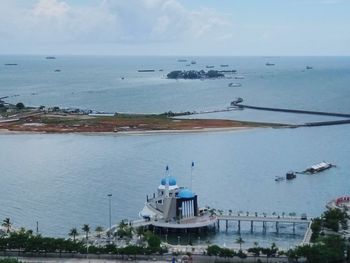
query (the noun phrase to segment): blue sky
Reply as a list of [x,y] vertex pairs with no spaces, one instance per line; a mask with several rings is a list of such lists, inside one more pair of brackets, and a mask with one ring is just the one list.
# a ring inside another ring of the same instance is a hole
[[0,54],[50,54],[153,55],[287,55],[350,55],[350,1],[346,0],[1,0],[0,5]]

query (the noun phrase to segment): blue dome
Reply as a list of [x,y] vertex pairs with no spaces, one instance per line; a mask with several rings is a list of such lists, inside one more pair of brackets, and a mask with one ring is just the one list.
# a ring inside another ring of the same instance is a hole
[[185,189],[181,190],[178,194],[178,197],[181,198],[193,198],[195,196],[193,192],[189,189]]
[[173,186],[177,184],[176,181],[177,180],[173,177],[169,176],[170,177],[166,177],[161,180],[161,185],[164,185],[165,187],[166,184],[167,179],[169,183],[169,186]]

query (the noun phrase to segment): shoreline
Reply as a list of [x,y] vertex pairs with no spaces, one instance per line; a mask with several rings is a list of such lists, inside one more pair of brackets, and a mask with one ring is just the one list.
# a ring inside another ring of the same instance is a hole
[[67,134],[108,135],[135,135],[158,134],[176,134],[187,133],[210,132],[243,130],[255,128],[286,128],[291,126],[287,124],[256,122],[221,119],[183,119],[170,117],[163,114],[158,115],[150,114],[152,115],[145,114],[141,115],[137,114],[116,114],[113,116],[92,116],[84,114],[77,114],[58,112],[48,112],[36,110],[31,110],[19,111],[16,116],[18,118],[14,121],[8,122],[6,118],[2,118],[3,122],[0,122],[0,134]]
[[73,134],[91,136],[115,136],[150,135],[174,134],[174,135],[178,134],[191,133],[195,134],[198,133],[204,133],[227,132],[233,132],[251,130],[257,128],[269,128],[267,127],[228,127],[226,128],[205,128],[197,129],[175,130],[153,130],[133,131],[107,132],[57,132],[35,131],[16,131],[5,129],[0,129],[0,135],[26,135],[24,134],[33,135],[54,135],[69,134]]

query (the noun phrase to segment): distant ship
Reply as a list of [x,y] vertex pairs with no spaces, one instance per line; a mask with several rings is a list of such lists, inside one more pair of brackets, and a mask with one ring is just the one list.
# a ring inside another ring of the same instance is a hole
[[151,69],[142,69],[144,70],[140,69],[142,70],[138,70],[138,72],[155,72],[155,70]]
[[196,64],[196,61],[192,60],[191,63],[192,64]]
[[221,64],[220,67],[228,67],[230,65],[226,64]]
[[286,179],[282,176],[276,176],[275,179],[276,183],[277,182],[285,180]]
[[275,66],[275,64],[273,63],[268,62],[264,64],[267,66]]
[[307,71],[308,70],[313,69],[313,67],[311,66],[306,66]]
[[206,68],[213,68],[215,67],[211,65],[207,65]]
[[291,180],[296,178],[296,173],[294,171],[290,171],[286,173],[286,178],[287,180]]
[[7,63],[3,65],[7,66],[17,66],[19,64],[13,63]]
[[46,59],[56,59],[56,57],[52,56],[47,56]]
[[313,165],[305,170],[304,173],[310,173],[312,174],[320,172],[330,168],[334,167],[336,166],[330,163],[328,163],[324,161],[323,162]]
[[187,59],[178,59],[178,62],[187,62]]
[[240,83],[229,83],[228,86],[231,87],[240,87],[243,85]]

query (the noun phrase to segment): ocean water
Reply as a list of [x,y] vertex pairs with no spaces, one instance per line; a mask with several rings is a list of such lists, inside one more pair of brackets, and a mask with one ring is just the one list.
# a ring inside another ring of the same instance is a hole
[[[137,218],[139,210],[143,207],[146,197],[156,191],[160,180],[164,175],[165,166],[169,164],[171,174],[177,178],[179,185],[190,185],[190,165],[194,160],[193,189],[199,196],[200,204],[225,210],[276,213],[287,212],[306,213],[310,216],[318,216],[325,208],[326,202],[335,197],[349,194],[350,182],[349,177],[350,125],[291,129],[254,129],[226,132],[142,135],[117,135],[103,136],[70,134],[60,135],[32,134],[0,135],[0,218],[10,217],[16,225],[34,229],[37,220],[41,232],[48,235],[66,236],[71,227],[81,227],[85,222],[94,227],[98,225],[108,226],[108,193],[112,193],[112,212],[113,224],[124,218]],[[112,111],[135,112],[156,112],[188,110],[204,110],[226,107],[234,97],[243,97],[248,104],[350,113],[349,95],[350,71],[350,58],[222,58],[194,58],[198,69],[210,65],[228,64],[246,79],[239,79],[243,87],[229,88],[227,84],[236,80],[229,79],[213,80],[168,80],[163,77],[168,71],[186,67],[174,57],[158,58],[134,57],[59,57],[55,60],[46,60],[41,57],[1,57],[0,63],[18,63],[18,66],[0,66],[0,97],[8,95],[11,102],[21,101],[28,105],[55,105]],[[243,228],[243,237],[249,245],[257,239],[261,245],[273,242],[285,247],[294,245],[302,240],[303,228],[299,227],[293,236],[289,226],[285,226],[277,236],[272,225],[267,235],[262,235],[261,226],[256,223],[254,234],[249,234],[249,224]],[[273,113],[244,110],[224,113],[224,117],[266,121],[290,122],[319,121],[325,117]],[[298,175],[297,179],[292,181],[274,182],[275,176],[282,176],[291,169],[298,171],[323,160],[335,163],[337,167],[316,175]],[[237,235],[237,226],[232,224],[227,232],[222,227],[219,233],[201,237],[200,242],[213,242],[223,245],[232,246]],[[152,73],[138,73],[137,69],[165,69]],[[276,63],[275,67],[265,67],[267,61]],[[313,70],[304,70],[306,65],[314,66]],[[182,237],[181,242],[186,242],[186,237]],[[177,238],[173,237],[173,242],[177,244]],[[52,72],[59,68],[61,72]]]
[[[227,107],[234,98],[242,97],[246,104],[276,107],[283,107],[340,112],[350,112],[350,107],[348,100],[350,93],[348,86],[350,79],[350,57],[276,57],[272,58],[260,57],[193,57],[188,60],[196,60],[197,64],[186,67],[186,63],[177,62],[177,57],[83,57],[79,56],[59,57],[54,60],[48,60],[40,56],[0,56],[0,86],[1,96],[20,95],[9,99],[13,102],[21,101],[28,105],[40,105],[70,107],[118,112],[152,112],[206,110]],[[205,69],[205,65],[212,65],[217,69],[236,69],[238,74],[232,75],[233,79],[202,80],[169,80],[165,78],[166,74],[172,70],[185,69]],[[140,69],[154,69],[156,72],[146,73],[136,72]],[[241,83],[243,87],[227,87],[230,82]],[[18,63],[18,66],[4,66],[5,63]],[[276,66],[265,66],[265,62],[273,62]],[[314,66],[313,70],[305,70],[306,65]],[[220,68],[219,64],[229,64],[228,68]],[[235,76],[243,76],[245,79],[234,79]],[[53,72],[59,68],[62,72]]]

